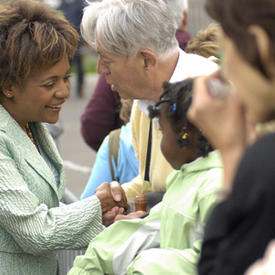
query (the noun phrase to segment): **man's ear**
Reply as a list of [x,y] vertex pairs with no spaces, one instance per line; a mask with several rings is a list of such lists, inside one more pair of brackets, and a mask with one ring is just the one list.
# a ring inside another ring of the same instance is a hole
[[157,57],[155,53],[147,49],[141,49],[140,52],[139,52],[142,59],[142,63],[143,67],[147,70],[149,70],[156,66],[157,62]]
[[271,57],[270,56],[271,51],[270,50],[270,40],[265,30],[259,26],[257,25],[251,25],[248,30],[255,38],[259,52],[260,57],[263,63],[267,68],[269,72],[273,75],[275,75],[275,64]]

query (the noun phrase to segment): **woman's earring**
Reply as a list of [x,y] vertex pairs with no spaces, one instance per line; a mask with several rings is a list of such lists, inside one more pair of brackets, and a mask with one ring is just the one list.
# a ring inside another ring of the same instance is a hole
[[8,91],[5,91],[3,92],[4,94],[7,98],[12,98],[13,96],[12,92]]

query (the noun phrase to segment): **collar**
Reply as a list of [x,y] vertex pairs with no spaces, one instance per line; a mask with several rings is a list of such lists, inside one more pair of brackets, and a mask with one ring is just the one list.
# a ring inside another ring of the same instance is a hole
[[186,59],[188,55],[181,49],[179,47],[179,57],[174,71],[169,81],[169,82],[174,83],[182,80],[185,79],[185,78],[182,73],[183,66],[181,65],[185,63],[185,59]]
[[[174,71],[170,79],[169,78],[169,82],[173,83],[184,80],[184,79],[201,75],[207,75],[211,73],[212,73],[218,69],[218,65],[212,61],[211,62],[211,58],[208,59],[198,55],[194,54],[185,53],[182,49],[179,48],[179,55],[177,63]],[[148,115],[148,110],[147,110],[149,105],[154,105],[155,103],[154,101],[144,100],[136,100],[138,101],[138,105],[141,111]]]
[[184,170],[185,173],[203,170],[207,170],[211,168],[221,168],[223,167],[220,153],[218,150],[216,150],[209,153],[208,156],[204,157],[200,157],[189,163],[182,165],[183,166],[179,169],[182,171]]
[[46,126],[41,123],[35,122],[34,124],[39,142],[39,143],[46,154],[50,157],[57,169],[62,175],[60,177],[60,184],[57,188],[54,177],[46,163],[39,153],[30,139],[24,131],[16,121],[0,103],[0,131],[4,133],[11,140],[16,144],[16,153],[21,155],[24,160],[35,170],[50,184],[57,194],[60,200],[64,192],[65,185],[64,168],[62,165],[62,160]]

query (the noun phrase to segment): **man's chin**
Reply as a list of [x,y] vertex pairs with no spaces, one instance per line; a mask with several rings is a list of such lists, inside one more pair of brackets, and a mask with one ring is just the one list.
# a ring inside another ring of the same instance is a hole
[[118,87],[115,86],[114,88],[116,88],[111,90],[114,91],[118,93],[120,97],[120,98],[125,99],[136,99],[132,97],[131,94],[126,91],[127,92],[119,90]]

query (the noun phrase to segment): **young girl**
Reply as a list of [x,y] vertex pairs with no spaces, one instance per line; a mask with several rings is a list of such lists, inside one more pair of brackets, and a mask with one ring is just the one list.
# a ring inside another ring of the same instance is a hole
[[[152,208],[148,216],[142,219],[120,220],[105,230],[90,243],[85,255],[77,258],[72,269],[69,274],[76,274],[81,271],[85,274],[129,274],[196,274],[196,265],[199,256],[203,228],[210,213],[216,202],[216,192],[221,183],[222,167],[218,151],[213,151],[210,145],[200,131],[187,121],[186,113],[191,103],[192,78],[181,82],[173,84],[165,83],[164,92],[158,103],[150,108],[151,117],[158,117],[161,130],[163,134],[161,145],[162,152],[173,168],[178,169],[169,176],[167,182],[167,190],[161,202]],[[127,216],[119,217],[125,219],[135,216],[135,213],[131,213]]]
[[[158,117],[161,131],[163,135],[161,143],[161,149],[165,157],[169,162],[173,168],[179,170],[182,165],[190,162],[201,156],[206,156],[209,152],[213,150],[211,146],[199,130],[190,123],[186,118],[186,113],[191,103],[191,92],[193,83],[193,79],[190,78],[185,81],[176,83],[174,84],[164,83],[164,92],[160,98],[160,100],[156,105],[149,108],[151,118]],[[178,146],[170,146],[174,143]]]

